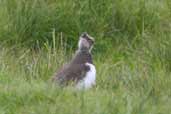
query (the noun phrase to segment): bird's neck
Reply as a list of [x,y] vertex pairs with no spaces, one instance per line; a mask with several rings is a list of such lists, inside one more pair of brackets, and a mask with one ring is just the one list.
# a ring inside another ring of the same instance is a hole
[[72,63],[79,64],[83,64],[87,62],[90,63],[92,63],[92,57],[90,52],[86,50],[78,50],[75,55],[72,61]]
[[77,52],[82,53],[91,53],[88,51],[90,50],[84,47],[81,48],[79,48]]

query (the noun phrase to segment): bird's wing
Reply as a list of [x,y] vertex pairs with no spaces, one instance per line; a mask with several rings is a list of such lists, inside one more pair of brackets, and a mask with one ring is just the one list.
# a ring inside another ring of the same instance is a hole
[[54,79],[60,83],[61,84],[67,84],[71,81],[77,82],[85,77],[87,71],[88,72],[90,70],[89,66],[88,66],[84,64],[71,64],[69,65],[64,67],[55,75]]
[[70,79],[71,78],[73,80],[77,80],[75,81],[80,80],[83,78],[84,78],[84,77],[87,71],[88,72],[90,70],[89,66],[88,66],[84,64],[74,64],[73,66],[72,64],[70,68],[69,66],[69,71],[70,71],[68,75]]

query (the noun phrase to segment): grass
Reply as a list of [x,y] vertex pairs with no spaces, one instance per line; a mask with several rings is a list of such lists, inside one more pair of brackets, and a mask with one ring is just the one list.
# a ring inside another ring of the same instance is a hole
[[105,114],[112,113],[123,114],[127,113],[136,114],[161,114],[170,113],[170,107],[171,100],[170,96],[171,90],[169,87],[171,86],[171,74],[166,67],[162,65],[162,62],[150,62],[144,59],[140,55],[130,56],[124,57],[119,51],[112,53],[115,55],[113,59],[107,52],[104,56],[106,56],[105,61],[102,56],[94,55],[96,68],[97,68],[97,83],[96,87],[90,90],[86,91],[75,91],[72,87],[68,87],[63,89],[59,88],[52,84],[51,84],[49,80],[56,69],[64,63],[64,61],[68,61],[72,54],[63,53],[66,51],[57,50],[54,52],[52,48],[41,50],[40,49],[38,53],[30,50],[20,49],[17,51],[18,53],[14,55],[11,48],[11,50],[3,48],[0,55],[1,59],[0,66],[0,88],[1,92],[0,97],[0,113],[5,114],[20,114],[24,113],[35,114],[39,113],[46,114],[53,114],[60,113],[65,114],[72,113],[70,114],[80,113],[78,114],[87,113],[100,113]]
[[[81,0],[47,0],[0,0],[0,77],[0,114],[85,114],[161,114],[170,114],[171,96],[171,49],[171,4],[170,0],[119,0],[89,0],[85,1]],[[77,44],[78,37],[83,31],[87,31],[91,35],[95,37],[96,41],[93,51],[94,62],[97,70],[97,82],[95,87],[87,91],[76,91],[71,87],[61,88],[57,87],[50,82],[50,78],[59,67],[71,59]]]

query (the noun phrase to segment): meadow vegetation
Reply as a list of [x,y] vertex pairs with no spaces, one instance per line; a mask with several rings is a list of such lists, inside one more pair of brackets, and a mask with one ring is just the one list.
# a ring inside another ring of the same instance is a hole
[[[170,114],[171,112],[171,49],[171,0],[0,0],[0,114]],[[77,47],[78,36],[85,31],[95,38],[95,45],[92,51],[94,62],[97,69],[97,78],[96,87],[86,91],[76,91],[71,87],[67,87],[62,89],[51,83],[50,80],[55,71],[62,65],[71,59],[73,54]]]

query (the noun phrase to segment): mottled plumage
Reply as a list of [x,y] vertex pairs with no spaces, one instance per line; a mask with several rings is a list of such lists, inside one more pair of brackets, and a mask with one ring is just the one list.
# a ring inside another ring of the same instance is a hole
[[[71,62],[65,65],[57,72],[53,78],[53,82],[54,81],[61,85],[68,85],[68,83],[80,83],[81,80],[85,79],[86,75],[89,71],[91,71],[90,67],[93,62],[92,57],[90,51],[91,48],[94,42],[93,39],[89,38],[88,34],[84,33],[80,38],[78,45],[79,46],[78,50],[77,50],[75,55],[71,61]],[[89,72],[89,78],[90,76],[91,72],[90,74]]]

